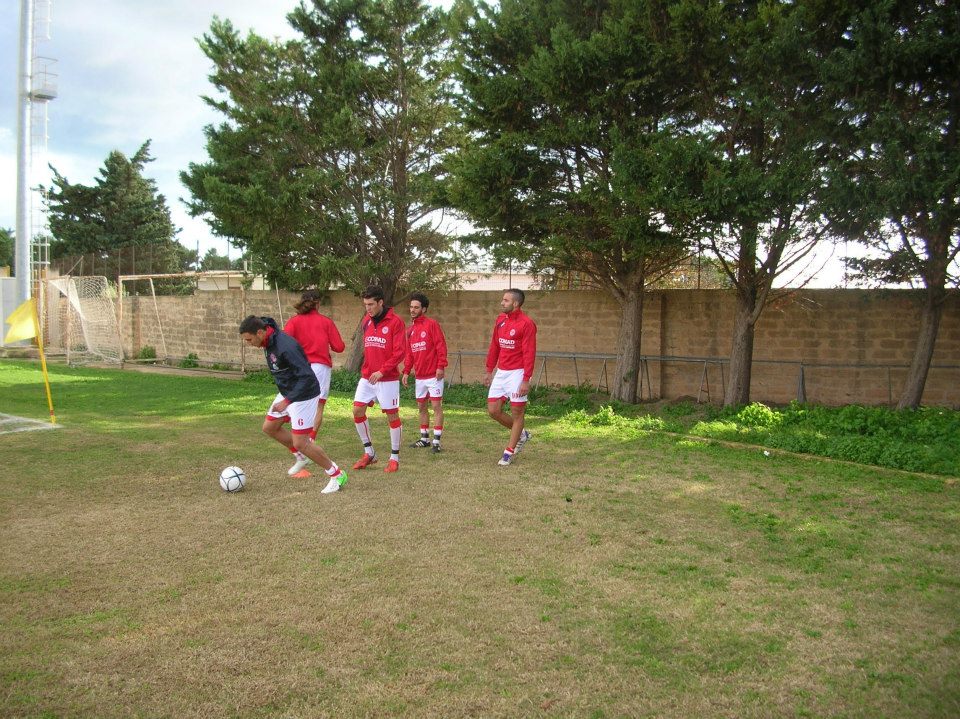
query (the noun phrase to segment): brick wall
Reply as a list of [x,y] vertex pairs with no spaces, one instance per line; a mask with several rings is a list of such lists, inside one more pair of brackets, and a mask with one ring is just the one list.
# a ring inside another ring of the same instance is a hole
[[[802,290],[769,305],[757,325],[751,394],[757,400],[784,402],[797,398],[801,363],[820,365],[902,365],[904,367],[803,367],[803,379],[809,401],[833,405],[850,403],[885,404],[898,398],[917,334],[917,296],[909,291],[869,290]],[[723,362],[704,362],[703,358],[728,358],[735,300],[732,293],[721,290],[674,290],[652,293],[646,299],[640,351],[649,357],[642,395],[669,398],[688,396],[720,401],[727,374]],[[193,351],[204,361],[259,367],[263,362],[261,353],[242,347],[236,328],[246,314],[263,314],[288,320],[297,294],[267,292],[202,292],[190,297],[158,296],[156,310],[151,297],[124,298],[121,314],[121,331],[126,355],[133,356],[145,345],[155,346],[158,353],[180,359]],[[541,352],[615,353],[620,308],[603,293],[576,291],[529,292],[525,309],[539,325],[538,347]],[[430,314],[442,324],[451,351],[486,352],[493,323],[502,292],[459,291],[431,297]],[[538,361],[536,378],[550,384],[605,383],[602,360],[551,359]],[[960,365],[960,304],[954,296],[944,312],[933,364]],[[931,369],[923,403],[960,407],[960,369]],[[362,314],[362,303],[349,292],[333,292],[322,311],[333,318],[348,344]],[[475,381],[483,375],[483,357],[453,355],[450,365],[455,381]],[[665,357],[702,358],[696,361],[657,359]],[[613,374],[613,362],[606,363],[606,377]],[[157,313],[164,329],[161,341]],[[335,364],[342,364],[343,356],[334,356]],[[404,306],[398,314],[407,319]]]

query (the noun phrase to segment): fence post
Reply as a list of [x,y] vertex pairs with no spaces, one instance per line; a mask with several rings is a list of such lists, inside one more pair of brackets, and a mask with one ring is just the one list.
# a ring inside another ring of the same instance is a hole
[[601,386],[606,379],[606,384],[603,385],[605,389],[609,390],[609,381],[607,375],[607,360],[603,359],[600,373],[598,376],[598,380],[596,388],[596,392],[600,391]]
[[546,366],[547,358],[543,356],[540,370],[534,382],[534,386],[535,388],[539,387],[541,377],[546,377]]
[[707,360],[704,360],[700,384],[697,397],[697,404],[701,404],[701,399],[703,392],[705,382],[708,402],[711,400],[709,387],[708,364]]

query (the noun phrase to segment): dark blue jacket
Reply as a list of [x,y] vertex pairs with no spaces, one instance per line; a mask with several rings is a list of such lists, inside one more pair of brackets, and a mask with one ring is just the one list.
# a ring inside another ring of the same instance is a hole
[[321,391],[319,384],[301,345],[292,337],[279,329],[273,318],[260,317],[273,331],[264,347],[266,362],[281,395],[290,402],[296,402],[308,400],[319,395]]

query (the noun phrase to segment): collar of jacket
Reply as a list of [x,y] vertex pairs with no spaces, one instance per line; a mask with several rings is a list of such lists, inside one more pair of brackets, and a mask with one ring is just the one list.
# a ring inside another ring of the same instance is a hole
[[388,315],[392,312],[392,308],[386,307],[382,313],[376,317],[371,318],[373,323],[375,327],[381,322],[388,317]]

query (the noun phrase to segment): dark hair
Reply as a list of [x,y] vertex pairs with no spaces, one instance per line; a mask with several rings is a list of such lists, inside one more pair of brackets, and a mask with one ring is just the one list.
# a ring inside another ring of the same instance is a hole
[[513,294],[515,299],[518,303],[519,307],[523,305],[525,300],[525,294],[522,290],[514,288],[506,289],[504,294],[509,293]]
[[265,329],[267,325],[262,318],[255,315],[250,315],[240,322],[239,333],[243,334],[247,333],[251,334],[255,334],[260,330]]
[[385,296],[381,287],[374,285],[369,285],[361,294],[361,298],[366,299],[381,300],[379,301],[385,300]]
[[424,309],[429,308],[429,300],[425,294],[417,292],[410,294],[410,301],[418,301]]
[[305,314],[317,308],[320,303],[321,297],[320,292],[316,290],[308,290],[302,293],[300,301],[294,305],[294,308],[298,314]]

